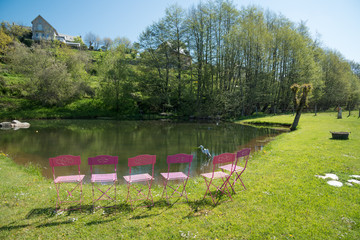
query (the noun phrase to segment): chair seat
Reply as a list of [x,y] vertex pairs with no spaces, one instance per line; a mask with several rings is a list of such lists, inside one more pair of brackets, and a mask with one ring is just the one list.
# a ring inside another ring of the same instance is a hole
[[78,182],[82,181],[85,176],[86,175],[70,175],[66,176],[61,176],[57,177],[54,181],[55,183],[70,182]]
[[[124,176],[125,181],[127,182],[141,182],[146,181],[153,180],[152,176],[146,173],[147,174],[139,174],[128,176]],[[130,180],[131,178],[131,181]]]
[[94,182],[113,182],[117,180],[117,174],[115,173],[110,173],[106,174],[92,174],[91,176],[91,180],[92,184]]
[[[233,166],[233,168],[235,167],[231,164],[228,164],[226,165],[218,167],[227,171],[231,172]],[[235,168],[235,172],[239,172],[243,170],[244,168],[240,166],[237,166],[236,164]]]
[[160,173],[162,176],[163,177],[168,180],[180,180],[187,179],[188,177],[187,175],[182,172],[172,172],[168,173]]
[[229,177],[229,174],[222,172],[216,172],[212,173],[213,172],[209,173],[205,173],[200,175],[206,178],[215,178],[213,179],[220,178],[225,178]]

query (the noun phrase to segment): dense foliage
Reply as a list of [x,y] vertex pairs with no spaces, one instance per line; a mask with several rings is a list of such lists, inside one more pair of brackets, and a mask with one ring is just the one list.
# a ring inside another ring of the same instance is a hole
[[[0,35],[0,52],[9,72],[26,76],[21,84],[13,84],[0,81],[3,96],[11,96],[15,91],[17,97],[29,99],[46,106],[62,106],[84,98],[102,102],[102,109],[119,114],[159,113],[165,112],[181,115],[237,117],[260,112],[275,113],[293,111],[292,94],[290,87],[294,84],[310,83],[309,108],[325,110],[339,106],[345,107],[350,111],[358,106],[360,98],[360,64],[346,61],[339,52],[322,47],[318,39],[313,39],[304,23],[294,23],[283,16],[251,6],[238,9],[229,1],[211,1],[193,7],[187,11],[175,5],[168,8],[163,18],[147,27],[140,36],[138,43],[131,44],[126,38],[111,40],[106,37],[100,51],[88,51],[69,49],[60,43],[24,45],[9,41],[9,37],[18,42],[25,42],[16,29],[10,25],[2,24]],[[91,33],[85,39],[92,49],[100,49],[98,37]]]

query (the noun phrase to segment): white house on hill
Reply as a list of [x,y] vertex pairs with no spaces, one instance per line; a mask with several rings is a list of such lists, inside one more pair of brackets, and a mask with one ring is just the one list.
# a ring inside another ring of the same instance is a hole
[[75,37],[73,36],[63,34],[59,34],[55,28],[46,21],[43,17],[39,15],[32,22],[32,39],[35,40],[58,40],[70,46],[79,47],[80,47],[80,43],[75,43],[73,42]]

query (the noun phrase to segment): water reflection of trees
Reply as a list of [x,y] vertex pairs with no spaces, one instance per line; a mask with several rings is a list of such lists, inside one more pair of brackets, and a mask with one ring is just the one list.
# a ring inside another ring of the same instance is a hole
[[[209,149],[212,156],[227,152],[235,152],[255,138],[262,136],[268,136],[274,133],[274,130],[253,128],[236,124],[224,123],[219,124],[205,123],[186,123],[151,121],[119,121],[97,120],[50,120],[46,121],[34,121],[31,128],[18,131],[8,131],[1,135],[0,144],[4,147],[3,151],[18,156],[15,160],[22,164],[29,161],[35,162],[48,168],[48,158],[59,155],[68,154],[81,156],[84,173],[88,174],[87,157],[106,154],[119,156],[119,164],[118,168],[120,176],[128,173],[127,158],[142,154],[153,154],[157,155],[156,173],[167,171],[166,156],[178,153],[190,153],[194,155],[194,161],[191,168],[192,175],[209,170],[211,160],[197,148],[200,144]],[[46,173],[47,177],[52,174]],[[47,168],[44,172],[51,170]],[[179,170],[185,167],[180,166]]]

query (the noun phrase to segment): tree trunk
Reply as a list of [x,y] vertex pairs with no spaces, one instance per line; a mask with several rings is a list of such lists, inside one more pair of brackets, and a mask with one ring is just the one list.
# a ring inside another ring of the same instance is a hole
[[300,119],[301,114],[301,110],[298,110],[296,113],[296,115],[294,119],[293,124],[291,126],[290,130],[292,131],[296,130],[297,127]]

